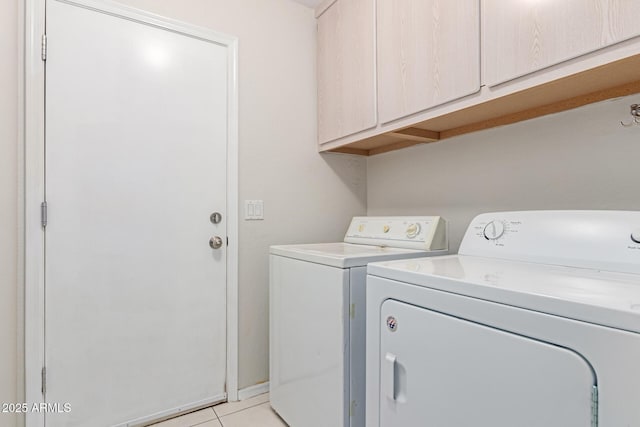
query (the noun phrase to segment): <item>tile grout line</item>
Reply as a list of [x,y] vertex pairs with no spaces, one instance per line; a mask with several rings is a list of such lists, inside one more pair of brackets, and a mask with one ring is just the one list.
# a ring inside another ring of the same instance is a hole
[[[199,426],[206,423],[215,420],[213,419],[211,420],[209,420],[197,423],[197,424],[190,425],[190,427],[194,427]],[[216,420],[221,424],[221,420],[219,418],[217,414],[213,408],[213,406],[212,406],[207,409],[211,409],[213,412]]]
[[269,403],[269,400],[266,401],[257,403],[256,403],[241,409],[227,413],[221,416],[218,415],[217,412],[215,412],[215,405],[213,408],[215,413],[219,420],[221,421],[221,418],[235,413],[243,411],[247,409],[253,408],[253,407],[261,405],[265,403]]
[[[221,427],[224,427],[223,418],[232,415],[237,414],[241,412],[246,411],[253,408],[267,404],[269,404],[269,400],[267,400],[267,401],[253,405],[247,407],[224,415],[225,416],[219,417],[219,420]],[[277,418],[281,419],[279,416]]]

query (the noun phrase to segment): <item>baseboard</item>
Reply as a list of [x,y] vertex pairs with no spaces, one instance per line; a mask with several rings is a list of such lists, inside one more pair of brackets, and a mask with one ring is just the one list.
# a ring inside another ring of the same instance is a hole
[[248,399],[267,392],[269,391],[269,381],[262,383],[258,384],[245,388],[238,390],[238,398],[240,401]]

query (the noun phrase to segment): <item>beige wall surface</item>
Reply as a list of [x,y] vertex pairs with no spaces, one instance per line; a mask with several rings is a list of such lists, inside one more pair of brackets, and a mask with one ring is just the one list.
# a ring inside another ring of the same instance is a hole
[[[241,202],[246,199],[264,199],[265,221],[240,221],[239,298],[239,386],[245,388],[268,380],[268,247],[273,244],[341,240],[351,217],[366,213],[366,159],[344,155],[318,155],[316,145],[315,36],[314,11],[289,0],[124,0],[120,2],[151,12],[239,37],[239,198]],[[16,351],[16,209],[16,157],[17,73],[16,10],[19,0],[0,0],[0,53],[3,60],[0,69],[0,133],[0,340],[0,401],[15,401]],[[13,426],[14,420],[0,414],[0,427]]]
[[[16,0],[0,0],[0,79],[0,403],[18,402],[17,389],[17,239],[17,143],[18,121],[18,53],[17,29],[18,19]],[[15,425],[16,421],[15,415],[0,413],[0,427],[7,427]]]
[[574,209],[640,210],[639,184],[640,176],[637,160],[640,156],[640,125],[624,129],[619,122],[629,118],[629,105],[640,101],[640,96],[633,96],[594,104],[554,115],[450,139],[437,143],[422,145],[369,158],[367,168],[368,214],[418,214],[441,215],[450,221],[450,248],[456,252],[468,224],[475,215],[484,212],[511,210]]

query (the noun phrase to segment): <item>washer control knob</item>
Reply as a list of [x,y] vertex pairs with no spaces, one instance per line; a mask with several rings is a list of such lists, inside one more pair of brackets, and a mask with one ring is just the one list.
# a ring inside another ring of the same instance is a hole
[[487,240],[495,240],[499,238],[504,234],[505,228],[504,223],[500,221],[490,221],[485,227],[483,232],[484,236]]
[[414,238],[420,233],[421,229],[421,227],[419,223],[413,223],[408,226],[406,230],[406,234],[407,238]]
[[640,229],[631,233],[631,240],[636,243],[639,243],[640,245]]

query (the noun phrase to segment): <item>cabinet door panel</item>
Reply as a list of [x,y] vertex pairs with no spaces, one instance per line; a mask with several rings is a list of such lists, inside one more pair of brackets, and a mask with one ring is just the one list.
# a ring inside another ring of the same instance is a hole
[[485,64],[485,73],[484,83],[493,86],[596,50],[625,40],[640,35],[640,5],[635,0],[578,0],[522,1],[482,0],[482,13],[484,37],[483,48]]
[[318,80],[318,136],[320,144],[340,138],[375,126],[377,122],[375,94],[375,33],[374,0],[338,0],[318,18],[317,60]]
[[459,0],[378,0],[377,6],[378,12],[378,49],[379,107],[381,123],[385,123],[462,97],[477,92],[480,87],[480,60],[479,56],[480,38],[479,1]]

